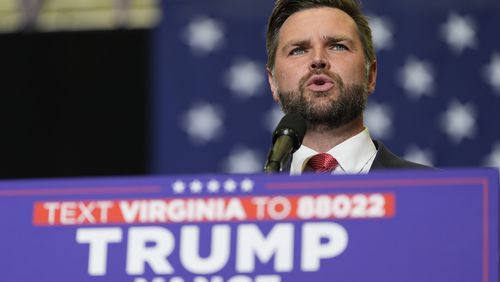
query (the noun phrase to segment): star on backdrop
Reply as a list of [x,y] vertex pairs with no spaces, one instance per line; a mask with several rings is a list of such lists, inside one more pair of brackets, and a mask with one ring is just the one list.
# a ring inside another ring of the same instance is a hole
[[433,69],[432,65],[428,62],[419,60],[411,56],[400,70],[399,74],[399,78],[401,85],[408,95],[412,98],[417,100],[425,95],[432,95],[434,88],[434,82]]
[[[500,165],[500,131],[494,123],[500,119],[500,39],[497,35],[500,24],[500,2],[494,0],[474,1],[435,2],[410,0],[404,4],[398,0],[388,0],[383,2],[363,1],[365,11],[369,16],[377,55],[378,73],[376,92],[369,97],[368,106],[364,114],[365,122],[373,138],[381,141],[397,154],[417,162],[442,167]],[[163,2],[164,20],[154,34],[158,51],[155,58],[155,97],[152,102],[159,101],[170,110],[156,112],[154,132],[159,136],[152,151],[153,173],[193,173],[214,172],[241,173],[262,172],[263,164],[271,143],[271,135],[283,114],[272,98],[267,84],[265,42],[266,23],[274,1],[264,0],[251,0],[252,9],[241,9],[237,1],[214,0],[210,1],[187,0],[179,1],[167,0]],[[210,192],[233,191],[241,184],[229,181],[203,183],[202,188]],[[174,186],[174,191],[185,192],[192,189],[189,183]]]
[[434,164],[434,154],[433,154],[431,149],[422,149],[416,145],[411,145],[406,151],[402,158],[404,158],[410,161],[426,165],[433,166]]
[[498,94],[500,94],[500,53],[494,53],[491,58],[491,62],[484,68],[484,75],[486,80],[493,88],[496,92]]
[[221,110],[216,106],[206,103],[200,103],[191,108],[183,115],[181,123],[184,129],[194,143],[205,143],[217,138],[218,138],[223,130],[223,115]]
[[241,148],[241,147],[233,150],[229,155],[225,161],[223,167],[224,171],[232,173],[250,173],[254,172],[259,171],[263,168],[262,157],[257,151],[246,148]]
[[477,45],[475,25],[473,20],[468,17],[463,17],[455,13],[451,13],[448,18],[447,22],[441,26],[440,34],[442,38],[449,46],[451,50],[457,54],[461,54],[467,48],[475,48]]
[[486,156],[484,161],[484,165],[489,166],[500,167],[500,141],[495,143],[491,152],[487,155]]
[[373,101],[369,102],[368,106],[364,113],[365,124],[369,129],[372,138],[377,139],[385,138],[386,139],[391,137],[393,129],[392,128],[392,108],[388,105],[380,104]]
[[369,16],[369,23],[372,30],[372,35],[374,47],[378,50],[388,50],[392,48],[394,44],[393,39],[393,33],[394,28],[392,23],[386,18],[374,16]]
[[450,102],[447,110],[442,114],[440,122],[442,130],[446,133],[454,144],[458,144],[466,138],[474,138],[476,130],[476,113],[474,106],[471,104],[462,104],[455,100]]
[[230,67],[225,77],[225,81],[227,86],[232,92],[238,96],[243,97],[251,97],[255,95],[260,93],[259,90],[263,85],[264,80],[264,76],[262,70],[263,63],[259,63],[248,60],[241,60]]
[[274,132],[276,126],[282,118],[283,118],[284,114],[279,106],[274,106],[276,107],[272,107],[266,112],[265,112],[262,118],[262,126],[267,129],[270,133]]
[[194,54],[200,55],[204,55],[214,51],[222,46],[225,37],[222,24],[219,22],[209,18],[201,17],[203,18],[196,18],[187,26],[182,35],[186,42],[191,48]]

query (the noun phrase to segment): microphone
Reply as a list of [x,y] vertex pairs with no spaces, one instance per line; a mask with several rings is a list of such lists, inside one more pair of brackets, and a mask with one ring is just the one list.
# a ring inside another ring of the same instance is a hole
[[300,147],[306,131],[306,122],[299,114],[289,113],[282,118],[273,134],[272,138],[273,146],[270,151],[263,170],[267,173],[281,172],[284,161],[286,160]]

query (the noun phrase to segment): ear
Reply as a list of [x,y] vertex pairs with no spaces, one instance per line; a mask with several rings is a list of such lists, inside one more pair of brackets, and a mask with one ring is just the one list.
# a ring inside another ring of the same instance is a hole
[[279,102],[279,99],[277,91],[278,87],[277,88],[276,82],[274,78],[273,72],[271,69],[267,68],[266,67],[267,72],[268,80],[274,101]]
[[375,59],[370,65],[369,69],[368,78],[368,93],[370,94],[374,92],[376,87],[377,69],[377,62]]

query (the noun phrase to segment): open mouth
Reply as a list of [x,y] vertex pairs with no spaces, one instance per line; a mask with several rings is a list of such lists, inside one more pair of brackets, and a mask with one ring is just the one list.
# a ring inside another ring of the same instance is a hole
[[315,92],[324,92],[330,90],[334,85],[333,81],[331,79],[324,75],[315,75],[308,80],[307,84],[307,88],[312,91]]

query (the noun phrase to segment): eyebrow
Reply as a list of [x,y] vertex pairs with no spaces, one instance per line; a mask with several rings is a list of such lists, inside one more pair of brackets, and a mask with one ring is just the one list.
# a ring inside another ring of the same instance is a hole
[[289,42],[282,47],[281,51],[284,52],[289,48],[291,47],[295,47],[299,46],[302,47],[310,45],[310,40],[293,40]]
[[343,41],[352,46],[354,46],[354,42],[351,38],[341,35],[337,35],[339,36],[324,36],[323,38],[324,42],[329,43],[336,43],[341,42]]
[[[351,46],[354,47],[354,42],[351,38],[341,35],[337,35],[339,36],[323,36],[323,42],[324,42],[328,44],[336,43],[344,41]],[[311,40],[308,39],[304,40],[293,40],[284,45],[281,51],[284,52],[289,48],[291,47],[295,47],[297,46],[302,47],[310,45],[310,41]]]

